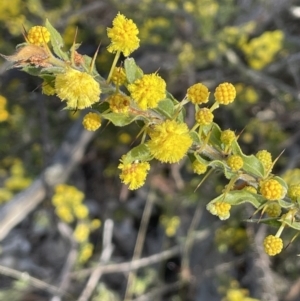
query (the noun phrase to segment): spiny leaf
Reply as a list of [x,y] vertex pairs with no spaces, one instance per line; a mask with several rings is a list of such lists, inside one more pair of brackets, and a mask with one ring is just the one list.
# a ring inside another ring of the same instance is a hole
[[64,60],[69,60],[69,57],[66,52],[63,51],[62,48],[64,45],[63,39],[62,38],[58,31],[52,26],[48,19],[47,19],[45,23],[46,28],[47,28],[50,33],[51,37],[50,38],[51,44],[53,48],[54,53],[60,58]]

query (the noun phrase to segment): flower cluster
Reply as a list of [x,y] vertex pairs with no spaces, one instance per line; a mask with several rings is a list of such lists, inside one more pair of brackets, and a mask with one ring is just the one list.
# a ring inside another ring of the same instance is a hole
[[248,43],[244,43],[240,46],[245,55],[248,62],[251,67],[259,70],[263,68],[274,60],[275,56],[282,47],[284,38],[284,33],[278,29],[274,31],[265,31],[261,36],[251,39]]
[[84,198],[84,194],[73,186],[66,185],[64,184],[60,184],[55,187],[55,191],[52,200],[52,204],[54,205],[56,213],[60,219],[68,223],[72,222],[76,219],[84,219],[88,217],[88,209],[83,203]]
[[[166,90],[166,81],[157,73],[145,74],[132,58],[126,58],[139,47],[138,28],[132,20],[119,13],[112,22],[112,27],[107,29],[107,34],[110,40],[107,50],[115,55],[108,77],[104,79],[95,68],[97,50],[93,58],[78,53],[76,40],[68,51],[63,50],[63,40],[47,20],[44,26],[36,26],[30,29],[26,37],[26,43],[19,46],[15,54],[3,57],[12,63],[14,67],[25,67],[24,71],[42,78],[42,93],[46,95],[55,95],[66,104],[66,109],[77,110],[92,108],[93,111],[86,114],[82,122],[84,128],[90,131],[96,131],[101,125],[101,121],[105,119],[116,126],[123,126],[137,122],[141,129],[136,139],[137,145],[121,158],[119,166],[121,180],[132,191],[144,185],[150,167],[150,163],[154,158],[162,163],[177,163],[184,158],[188,158],[192,163],[193,172],[198,175],[206,174],[203,179],[210,175],[209,168],[221,170],[229,181],[222,193],[207,204],[207,209],[222,220],[229,218],[231,206],[249,202],[259,210],[263,208],[262,213],[266,212],[270,218],[296,229],[293,223],[296,214],[299,210],[297,201],[300,197],[300,185],[290,185],[286,196],[287,184],[280,178],[270,173],[277,159],[273,163],[271,154],[265,150],[260,150],[255,156],[244,155],[238,143],[238,137],[233,130],[222,130],[214,120],[214,111],[222,105],[229,105],[236,99],[236,87],[230,82],[219,83],[214,92],[214,103],[208,107],[203,107],[209,100],[210,92],[207,86],[199,82],[188,88],[185,96],[182,100],[178,100]],[[56,187],[52,200],[56,213],[63,222],[76,223],[73,237],[80,245],[80,261],[84,262],[93,253],[93,246],[87,241],[94,226],[88,219],[88,209],[83,203],[84,195],[74,187],[61,184]],[[248,60],[250,56],[249,48],[262,61],[267,62],[259,46],[274,37],[278,44],[284,38],[279,31],[250,40],[247,46],[241,46]],[[279,234],[275,236],[267,236],[264,245],[267,253],[274,256],[282,250],[282,243]],[[167,235],[174,235],[179,224],[179,220],[175,218],[169,220],[165,218],[162,222],[166,228]],[[194,118],[187,126],[184,106],[192,105],[195,113]],[[6,120],[5,109],[6,100],[0,97],[0,121]],[[5,185],[10,188],[21,183],[20,177],[6,180]],[[288,218],[279,217],[282,210],[289,208]],[[185,53],[193,53],[192,45],[185,44]],[[125,60],[117,67],[122,53]],[[271,45],[274,54],[279,48]],[[282,203],[287,206],[281,208]],[[253,66],[259,67],[255,62]],[[100,100],[101,95],[105,96]]]

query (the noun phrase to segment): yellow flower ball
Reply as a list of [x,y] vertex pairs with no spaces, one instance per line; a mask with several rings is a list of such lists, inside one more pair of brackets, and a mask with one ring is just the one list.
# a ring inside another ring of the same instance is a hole
[[244,163],[242,157],[238,155],[231,155],[227,160],[227,162],[228,166],[232,169],[231,170],[235,172],[236,171],[240,170],[243,166]]
[[281,206],[276,202],[274,203],[267,204],[266,213],[271,217],[276,217],[280,216],[282,209],[281,211]]
[[300,184],[292,184],[294,185],[290,185],[288,189],[288,196],[294,201],[296,201],[300,196]]
[[260,192],[264,198],[265,197],[268,200],[272,200],[270,201],[276,200],[280,200],[284,195],[284,189],[282,186],[277,180],[273,179],[269,179],[262,182],[260,186]]
[[137,36],[139,31],[135,23],[130,19],[128,19],[123,15],[119,13],[118,14],[113,21],[113,27],[107,29],[107,34],[111,41],[111,44],[107,48],[109,52],[113,53],[119,51],[123,53],[125,57],[129,56],[132,52],[138,48],[140,40]]
[[201,108],[203,109],[199,109],[198,112],[195,113],[195,118],[196,122],[200,125],[208,125],[212,123],[214,116],[212,112],[207,108]]
[[187,91],[187,98],[194,104],[198,104],[207,103],[208,101],[209,96],[210,92],[209,92],[207,87],[201,83],[197,83],[189,88]]
[[99,114],[97,113],[90,112],[84,116],[82,123],[84,128],[89,131],[96,131],[101,125],[101,119]]
[[147,174],[150,169],[150,164],[147,162],[141,162],[125,163],[121,158],[121,162],[118,167],[121,171],[120,178],[123,183],[127,185],[129,185],[129,190],[134,190],[139,188],[144,185]]
[[93,77],[89,74],[85,72],[81,72],[72,68],[68,68],[65,72],[56,76],[55,81],[55,90],[57,95],[62,101],[66,100],[68,109],[83,109],[89,107],[93,104],[99,101],[101,91],[99,83],[95,81]]
[[281,238],[280,237],[276,237],[272,235],[270,235],[265,238],[263,243],[265,252],[270,256],[274,256],[278,254],[282,251],[283,247],[283,242]]
[[158,160],[162,162],[171,163],[175,163],[180,161],[186,154],[193,142],[189,134],[189,129],[185,123],[178,123],[173,120],[168,120],[160,124],[155,125],[153,129],[149,131],[150,140],[148,142],[148,146],[151,154]]
[[236,91],[234,86],[230,83],[225,82],[225,83],[220,84],[216,89],[214,94],[216,101],[220,104],[227,105],[233,102],[236,96]]
[[258,151],[255,156],[259,159],[264,167],[264,168],[266,172],[269,171],[269,172],[271,171],[272,163],[272,154],[265,150],[260,150],[262,151]]
[[227,146],[231,146],[232,142],[236,139],[236,135],[235,134],[232,130],[228,129],[229,130],[225,130],[221,132],[221,134],[220,138],[221,142]]
[[41,46],[48,43],[50,40],[50,33],[46,27],[40,26],[33,26],[29,31],[27,37],[28,42],[35,45],[40,46]]

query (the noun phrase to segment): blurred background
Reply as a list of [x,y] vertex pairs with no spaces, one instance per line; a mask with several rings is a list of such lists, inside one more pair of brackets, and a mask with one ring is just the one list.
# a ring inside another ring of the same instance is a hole
[[[276,258],[267,257],[261,247],[264,237],[269,233],[274,234],[277,229],[243,221],[254,213],[254,209],[246,205],[234,208],[230,220],[222,221],[206,212],[205,205],[223,190],[227,182],[222,174],[214,174],[198,190],[194,191],[203,177],[194,175],[187,159],[173,166],[157,163],[153,164],[145,186],[134,192],[128,191],[119,180],[118,166],[120,157],[130,149],[140,130],[134,123],[122,129],[104,123],[94,136],[89,136],[82,155],[64,182],[69,186],[48,187],[44,198],[0,241],[0,299],[13,301],[66,300],[123,300],[127,284],[128,268],[121,272],[116,269],[103,271],[88,299],[78,299],[87,286],[87,280],[94,270],[82,273],[83,269],[95,267],[103,258],[105,220],[113,221],[111,244],[112,250],[106,261],[112,263],[130,262],[132,256],[145,204],[150,197],[153,205],[143,247],[142,258],[171,251],[154,264],[150,262],[136,272],[131,300],[209,301],[277,301],[300,301],[299,253],[300,247],[297,239]],[[105,32],[118,12],[134,20],[140,31],[141,47],[131,55],[145,73],[158,72],[167,81],[167,89],[179,101],[184,98],[187,88],[197,82],[203,82],[212,92],[219,83],[226,81],[235,84],[238,97],[233,104],[215,111],[215,120],[222,129],[231,129],[241,134],[239,141],[245,154],[255,154],[258,150],[267,149],[276,158],[285,149],[274,170],[290,183],[299,181],[300,119],[299,97],[300,85],[300,1],[294,0],[195,0],[191,1],[145,0],[106,1],[102,0],[47,0],[11,0],[0,2],[0,53],[6,55],[14,54],[16,45],[24,42],[23,27],[27,30],[36,25],[43,25],[47,17],[64,38],[66,50],[71,47],[78,27],[77,41],[82,44],[77,52],[93,56],[100,42],[101,46],[96,62],[98,72],[106,78],[114,56],[105,50],[109,42]],[[55,156],[67,139],[67,134],[71,129],[79,138],[83,133],[80,113],[62,110],[64,106],[58,98],[41,94],[42,80],[15,69],[8,69],[9,65],[1,57],[0,77],[0,213],[16,210],[12,200],[32,184],[53,161]],[[61,202],[80,199],[80,213],[68,220],[68,212],[58,210],[53,196]],[[181,249],[197,207],[198,217],[189,253]],[[283,236],[286,246],[296,233],[287,229]],[[191,125],[193,116],[192,108],[187,107],[187,123]],[[189,270],[182,270],[182,261],[188,262]],[[86,226],[79,235],[78,224]],[[63,289],[61,295],[54,287]],[[41,287],[36,279],[43,281]]]

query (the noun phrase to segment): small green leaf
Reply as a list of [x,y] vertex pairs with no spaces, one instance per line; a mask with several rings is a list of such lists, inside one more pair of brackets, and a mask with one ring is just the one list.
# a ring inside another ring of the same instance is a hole
[[138,118],[135,116],[131,116],[123,114],[113,113],[104,113],[100,115],[105,119],[106,119],[110,121],[116,126],[124,126],[129,124],[136,120]]
[[147,144],[140,144],[129,151],[126,155],[126,161],[130,162],[130,163],[136,160],[144,161],[148,161],[152,159],[152,156],[148,147]]
[[124,62],[124,66],[127,79],[128,83],[132,83],[143,76],[143,72],[136,64],[134,59],[132,58],[126,58]]
[[279,220],[282,222],[284,221],[285,224],[292,228],[296,230],[300,230],[300,222],[293,221],[289,219],[285,219],[283,220]]
[[163,99],[165,100],[162,100],[158,103],[158,107],[157,107],[153,110],[164,116],[170,119],[172,119],[174,112],[174,105],[172,100],[168,99]]
[[65,70],[61,67],[54,66],[52,67],[48,67],[41,69],[41,74],[54,74],[54,75],[63,73],[64,71]]
[[232,205],[238,205],[244,203],[250,203],[256,208],[257,208],[266,201],[262,196],[255,194],[252,193],[245,190],[234,190],[236,191],[231,191],[225,194],[222,194],[216,198],[211,201],[210,203],[221,202],[223,201]]
[[194,143],[199,144],[200,144],[200,139],[198,133],[194,131],[193,131],[189,133],[191,134],[190,135],[192,139],[194,142]]
[[46,28],[47,28],[50,33],[50,39],[53,49],[54,53],[60,58],[64,60],[69,60],[69,58],[66,52],[62,51],[62,47],[64,46],[64,43],[62,38],[58,31],[52,26],[48,19],[47,19],[45,23]]
[[288,186],[286,182],[280,177],[278,176],[276,176],[272,179],[274,179],[280,183],[283,187],[285,190],[285,194],[288,189]]
[[278,203],[280,206],[280,207],[288,209],[289,208],[294,207],[292,206],[296,205],[290,202],[288,202],[284,200],[279,200]]
[[214,168],[222,169],[226,178],[229,179],[230,179],[237,173],[233,173],[227,166],[225,162],[218,160],[213,160],[213,161],[209,163],[209,167],[210,166]]
[[41,69],[33,66],[25,66],[22,68],[22,72],[23,71],[29,74],[30,75],[35,76],[39,76],[41,72]]
[[251,175],[261,178],[264,177],[264,172],[265,174],[264,168],[261,162],[253,155],[248,156],[248,155],[243,154],[243,153],[237,141],[234,141],[232,144],[232,149],[233,153],[238,155],[242,157],[244,162],[243,169],[245,171]]
[[203,127],[203,133],[204,131],[205,135],[209,135],[209,141],[211,145],[218,149],[221,149],[222,147],[220,137],[221,133],[221,129],[219,127],[216,123],[212,123],[212,124],[204,126]]
[[101,113],[101,114],[108,110],[109,108],[109,103],[105,101],[105,102],[98,103],[97,105],[92,108],[94,109]]

